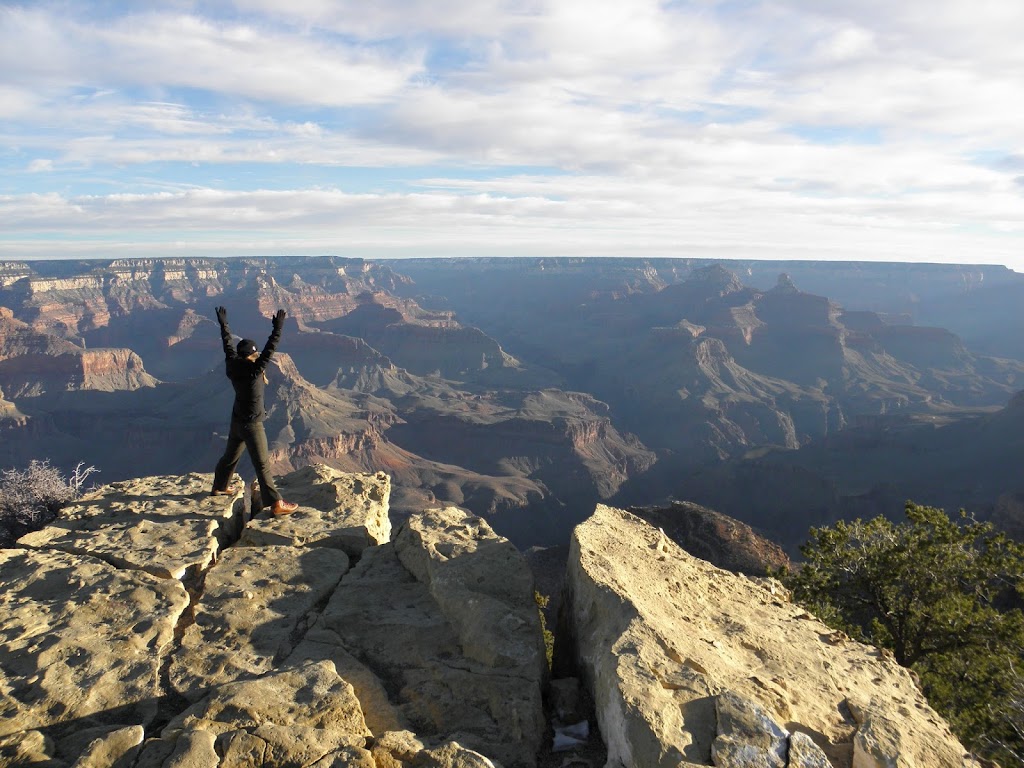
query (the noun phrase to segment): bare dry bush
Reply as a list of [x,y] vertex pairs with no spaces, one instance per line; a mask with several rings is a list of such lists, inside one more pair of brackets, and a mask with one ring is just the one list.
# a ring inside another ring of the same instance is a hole
[[57,468],[52,466],[48,460],[33,460],[25,470],[9,469],[0,471],[0,546],[9,547],[22,535],[41,528],[53,521],[65,505],[78,498],[86,489],[86,482],[91,475],[99,471],[93,466],[86,467],[81,461],[67,477]]

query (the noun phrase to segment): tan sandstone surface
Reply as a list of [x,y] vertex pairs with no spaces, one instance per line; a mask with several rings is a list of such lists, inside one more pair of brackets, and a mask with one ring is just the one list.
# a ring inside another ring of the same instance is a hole
[[314,464],[292,472],[278,482],[279,491],[289,500],[300,505],[300,510],[285,518],[260,517],[251,521],[242,534],[241,543],[248,546],[275,544],[294,546],[325,546],[341,549],[356,557],[367,547],[389,541],[391,533],[388,505],[391,490],[390,479],[386,473],[366,474],[341,472],[321,464]]
[[210,567],[223,547],[236,539],[242,528],[245,504],[240,491],[235,497],[211,497],[212,475],[192,473],[187,475],[137,479],[113,483],[88,494],[63,510],[60,517],[49,526],[19,538],[19,546],[43,550],[58,550],[102,559],[119,568],[144,570],[163,578],[193,580]]
[[189,603],[187,593],[179,582],[156,578],[145,572],[119,570],[97,559],[58,552],[0,549],[0,697],[0,738],[65,722],[80,730],[110,721],[146,725],[154,719],[161,690],[159,677],[161,660],[172,644],[176,624]]
[[[291,517],[250,519],[245,496],[210,498],[211,474],[144,478],[102,487],[74,504],[53,525],[22,538],[17,549],[0,550],[0,766],[163,768],[290,766],[396,768],[403,766],[534,766],[544,726],[541,693],[545,669],[531,580],[522,556],[480,519],[459,509],[429,510],[411,519],[400,546],[390,543],[387,475],[346,475],[320,465],[281,478],[281,486],[303,506]],[[456,605],[434,598],[432,586],[450,572],[481,580],[465,586]],[[479,636],[472,630],[475,620],[487,624]]]
[[832,766],[836,768],[948,768],[970,764],[963,747],[928,705],[909,672],[877,649],[847,639],[787,600],[772,583],[723,571],[686,553],[659,530],[627,512],[600,505],[594,515],[574,531],[568,568],[564,632],[572,637],[572,653],[594,695],[598,723],[608,750],[608,765],[653,768],[686,765],[746,766]]
[[597,768],[605,753],[584,741],[551,753],[544,695],[558,727],[586,733],[586,701],[591,698],[610,768],[710,765],[726,768],[941,768],[967,765],[962,748],[919,693],[909,672],[873,648],[849,641],[794,605],[771,582],[724,572],[684,552],[659,530],[625,512],[602,506],[574,532],[557,652],[584,681],[583,696],[571,679],[549,682],[532,575],[523,556],[482,519],[453,506],[412,515],[391,537],[388,475],[343,473],[312,465],[280,479],[301,508],[289,517],[251,516],[247,496],[209,498],[210,474],[152,477],[104,486],[68,508],[55,523],[0,552],[0,768],[342,768]]

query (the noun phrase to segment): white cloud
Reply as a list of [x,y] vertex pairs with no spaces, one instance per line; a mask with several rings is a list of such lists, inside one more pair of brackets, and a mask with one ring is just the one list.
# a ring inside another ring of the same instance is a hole
[[471,3],[460,0],[436,0],[426,3],[415,0],[388,0],[370,3],[359,0],[293,0],[285,4],[275,0],[230,0],[224,4],[243,12],[301,27],[313,27],[326,29],[368,40],[415,37],[419,35],[442,35],[454,37],[498,37],[516,33],[517,29],[542,13],[548,3],[535,0],[477,0]]
[[725,92],[730,101],[771,111],[782,120],[815,124],[874,125],[884,132],[924,137],[949,137],[979,143],[983,141],[1020,142],[1024,110],[1024,51],[1011,41],[1024,26],[1024,6],[1016,3],[910,2],[895,4],[864,0],[823,3],[802,0],[764,5],[750,21],[763,28],[756,78],[737,81],[735,90]]
[[275,164],[297,163],[330,167],[353,166],[373,166],[378,167],[424,165],[441,159],[438,153],[403,146],[392,146],[334,135],[294,133],[286,127],[280,134],[243,141],[227,137],[223,138],[211,137],[169,139],[148,137],[136,139],[124,139],[109,135],[74,139],[66,145],[59,161],[62,165],[95,167],[104,165],[129,166],[156,163],[194,163],[224,165],[226,174],[231,172],[231,166],[244,163]]
[[379,102],[395,93],[421,69],[420,52],[415,50],[391,57],[377,50],[288,32],[186,15],[151,13],[119,18],[109,25],[66,18],[44,10],[28,10],[0,7],[0,70],[19,74],[20,82],[33,81],[45,87],[68,85],[93,86],[101,83],[112,88],[193,88],[227,96],[288,104],[309,104],[333,106]]
[[0,111],[7,120],[16,120],[32,114],[38,105],[39,98],[31,89],[0,83]]
[[[218,0],[203,2],[147,3],[148,12],[92,19],[83,4],[66,20],[52,4],[0,7],[0,98],[9,196],[0,200],[3,253],[44,248],[31,237],[51,227],[73,245],[78,234],[118,247],[164,237],[228,249],[269,245],[325,249],[333,241],[410,254],[421,247],[492,251],[673,254],[714,253],[988,260],[1024,259],[1024,188],[1019,160],[1024,142],[1024,4],[993,0],[909,0],[895,5],[877,0],[762,0],[739,4],[706,0],[668,4],[651,0],[438,1]],[[343,189],[304,189],[301,181],[266,184],[276,165],[293,172],[296,164],[332,171],[349,166],[385,168],[422,193],[359,195]],[[25,172],[53,169],[64,189],[88,187],[78,168],[131,193],[163,187],[167,194],[30,195],[46,184],[39,172],[19,190]],[[210,167],[239,187],[241,164],[261,164],[260,184],[290,191],[213,189]],[[553,175],[519,174],[515,167],[551,168]],[[174,178],[159,176],[162,165],[176,168]],[[189,179],[188,163],[207,170]]]
[[[765,190],[752,185],[723,186],[704,173],[678,186],[669,181],[629,180],[604,176],[518,177],[485,181],[438,179],[425,181],[422,192],[413,194],[350,194],[337,189],[231,192],[209,189],[162,193],[65,198],[53,195],[0,198],[0,228],[7,234],[0,251],[12,259],[18,247],[33,251],[32,232],[43,230],[74,242],[132,239],[131,232],[146,233],[147,239],[171,243],[216,242],[227,253],[243,242],[270,240],[290,243],[290,252],[351,252],[350,247],[369,248],[375,253],[477,252],[614,255],[732,255],[746,257],[834,258],[960,261],[968,260],[1022,265],[1012,239],[1024,233],[1023,219],[1013,218],[1015,201],[1005,195],[995,208],[979,205],[950,217],[961,198],[939,189],[898,200],[837,195],[813,197],[781,185]],[[968,228],[994,229],[987,240],[965,233]]]

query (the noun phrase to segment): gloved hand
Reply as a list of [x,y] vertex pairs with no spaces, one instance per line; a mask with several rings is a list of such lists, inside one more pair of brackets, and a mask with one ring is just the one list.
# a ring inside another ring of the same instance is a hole
[[272,320],[274,329],[280,330],[283,326],[284,321],[287,313],[284,309],[279,309]]
[[216,309],[216,315],[219,323],[223,325],[227,323],[227,312],[226,308],[222,306],[218,306]]

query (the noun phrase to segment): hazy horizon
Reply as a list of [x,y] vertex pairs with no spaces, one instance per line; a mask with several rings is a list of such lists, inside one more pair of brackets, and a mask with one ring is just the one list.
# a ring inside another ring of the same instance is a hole
[[335,258],[373,263],[381,263],[417,260],[429,261],[488,260],[530,261],[539,259],[550,260],[632,260],[653,262],[677,260],[681,261],[753,263],[779,264],[817,263],[821,264],[899,266],[954,268],[1004,269],[1013,274],[1024,274],[1024,265],[1018,271],[1004,264],[984,263],[921,261],[895,261],[856,259],[835,259],[831,260],[787,258],[698,257],[642,255],[617,256],[613,254],[603,256],[561,255],[510,255],[420,256],[413,254],[382,255],[371,257],[333,253],[307,254],[263,254],[259,253],[247,254],[221,253],[196,255],[184,253],[161,255],[143,254],[121,255],[90,255],[28,256],[20,258],[0,257],[0,264],[54,262],[85,262],[148,261],[177,259],[250,260],[303,259],[326,259]]
[[109,0],[71,4],[0,2],[0,127],[0,260],[335,255],[368,259],[464,256],[556,256],[870,261],[1001,265],[1024,270],[1024,48],[1024,5],[993,0],[885,3],[876,0],[687,0],[682,2],[579,0],[354,3],[323,0],[160,0],[143,6]]

